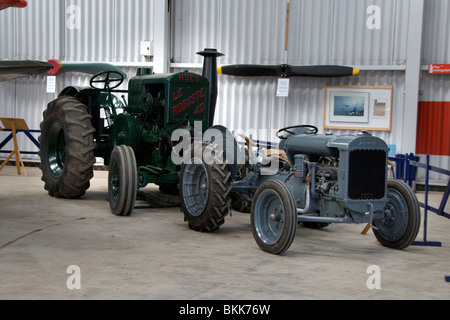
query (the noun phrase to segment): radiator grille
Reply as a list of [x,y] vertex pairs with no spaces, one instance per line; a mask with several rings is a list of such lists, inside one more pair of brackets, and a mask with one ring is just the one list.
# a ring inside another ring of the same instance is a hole
[[385,151],[379,150],[357,150],[350,153],[349,179],[348,194],[349,198],[353,200],[370,199],[381,199],[385,196],[386,180],[386,174],[387,156]]

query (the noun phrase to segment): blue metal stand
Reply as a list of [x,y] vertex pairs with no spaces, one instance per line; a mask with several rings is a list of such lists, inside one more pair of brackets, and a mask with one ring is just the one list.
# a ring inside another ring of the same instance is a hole
[[[428,210],[431,208],[428,206],[429,200],[429,173],[432,168],[430,166],[430,157],[428,154],[427,156],[426,171],[425,192],[425,202],[424,204],[420,204],[424,209],[424,240],[422,241],[417,241],[413,243],[413,245],[420,246],[425,246],[442,247],[442,243],[440,242],[433,242],[427,241],[427,237],[428,215]],[[411,165],[417,165],[419,166],[421,164],[415,163]]]
[[[23,132],[33,143],[38,149],[40,149],[40,145],[38,141],[33,137],[31,133],[39,133],[42,131],[38,130],[16,130],[17,133]],[[13,135],[12,133],[8,136],[0,143],[0,153],[9,153],[12,151],[5,151],[1,150],[8,143],[13,139]],[[21,151],[21,154],[31,154],[35,155],[39,152],[35,152]],[[11,130],[5,129],[2,131],[7,132],[11,132]]]

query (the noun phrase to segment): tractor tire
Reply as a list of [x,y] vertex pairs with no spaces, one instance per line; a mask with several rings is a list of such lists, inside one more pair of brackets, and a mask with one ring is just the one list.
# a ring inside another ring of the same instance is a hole
[[108,192],[110,207],[113,214],[119,216],[130,216],[134,210],[138,188],[137,167],[135,155],[133,149],[128,146],[120,145],[122,146],[115,147],[111,155],[108,178]]
[[[200,143],[193,143],[187,153],[189,160],[185,159],[181,165],[179,191],[180,189],[180,206],[185,218],[190,228],[196,231],[205,232],[212,232],[218,230],[225,221],[225,216],[228,215],[231,209],[231,200],[230,196],[231,188],[231,173],[227,170],[226,161],[222,161],[223,157],[223,152],[216,153],[211,146]],[[195,150],[201,151],[202,159],[196,156]],[[212,155],[208,159],[204,159],[204,155]]]
[[389,200],[384,209],[386,214],[385,218],[373,222],[374,227],[373,231],[377,239],[382,245],[390,248],[402,250],[406,248],[412,244],[416,238],[420,228],[421,216],[420,206],[416,196],[411,188],[405,182],[398,180],[390,180],[388,183],[388,196]]
[[297,207],[295,198],[290,190],[285,183],[277,180],[268,180],[260,185],[254,196],[251,211],[251,219],[252,231],[254,238],[261,250],[268,253],[278,255],[282,254],[288,250],[292,243],[295,237],[298,225]]
[[83,196],[90,187],[90,181],[93,176],[93,167],[96,161],[94,154],[95,145],[94,138],[95,129],[93,127],[91,121],[92,117],[88,112],[86,106],[73,97],[61,97],[49,103],[47,108],[43,114],[43,120],[40,125],[41,131],[41,135],[39,139],[41,146],[39,153],[41,161],[40,168],[42,172],[42,181],[45,182],[45,188],[52,197],[74,199]]

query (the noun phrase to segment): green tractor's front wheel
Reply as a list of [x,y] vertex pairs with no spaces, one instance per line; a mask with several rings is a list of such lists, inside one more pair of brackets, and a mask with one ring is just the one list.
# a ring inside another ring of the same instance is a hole
[[231,186],[231,174],[226,167],[226,163],[223,158],[223,153],[214,149],[214,147],[200,143],[194,143],[187,152],[188,156],[182,164],[180,172],[180,183],[179,187],[181,200],[181,210],[184,214],[185,219],[192,230],[203,232],[212,232],[220,228],[231,208],[231,200],[230,196]]
[[41,136],[38,138],[41,146],[39,153],[41,160],[40,168],[42,172],[42,179],[45,183],[45,188],[51,196],[62,198],[78,198],[85,194],[86,190],[90,187],[90,180],[93,176],[93,167],[95,163],[94,149],[95,149],[94,135],[95,131],[91,123],[92,116],[88,112],[86,106],[73,97],[61,97],[49,103],[47,108],[43,114],[43,120],[40,125],[41,129]]
[[110,207],[113,214],[120,216],[130,216],[134,210],[137,195],[138,183],[136,158],[133,150],[130,146],[120,145],[122,146],[115,147],[111,155],[108,177],[108,191]]

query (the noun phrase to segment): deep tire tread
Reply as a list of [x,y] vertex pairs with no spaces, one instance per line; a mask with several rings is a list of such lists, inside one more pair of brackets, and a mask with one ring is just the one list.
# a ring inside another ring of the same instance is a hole
[[[76,99],[72,97],[60,97],[49,103],[47,108],[43,113],[43,120],[40,125],[42,134],[39,138],[42,147],[39,153],[41,160],[40,168],[42,172],[42,180],[45,184],[44,188],[48,191],[51,196],[70,199],[82,197],[90,187],[90,181],[93,176],[93,167],[96,161],[94,154],[95,145],[94,136],[95,130],[92,126],[91,122],[92,116],[88,114],[87,107]],[[49,166],[48,151],[48,134],[51,127],[55,121],[61,121],[63,125],[66,138],[66,156],[65,165],[62,176],[59,179],[54,177]]]
[[[230,213],[231,207],[231,200],[229,196],[231,191],[231,175],[222,159],[223,152],[219,152],[215,154],[216,161],[212,164],[207,166],[208,173],[210,177],[210,192],[209,199],[203,214],[199,217],[193,217],[189,212],[183,198],[183,194],[181,186],[183,182],[183,175],[186,168],[185,164],[181,164],[181,169],[179,174],[180,178],[180,183],[179,187],[181,199],[181,210],[184,214],[184,218],[188,223],[190,229],[201,232],[213,232],[219,229],[225,222],[225,217]],[[203,145],[202,148],[206,148],[209,146]],[[199,145],[197,145],[192,148],[199,147]]]

